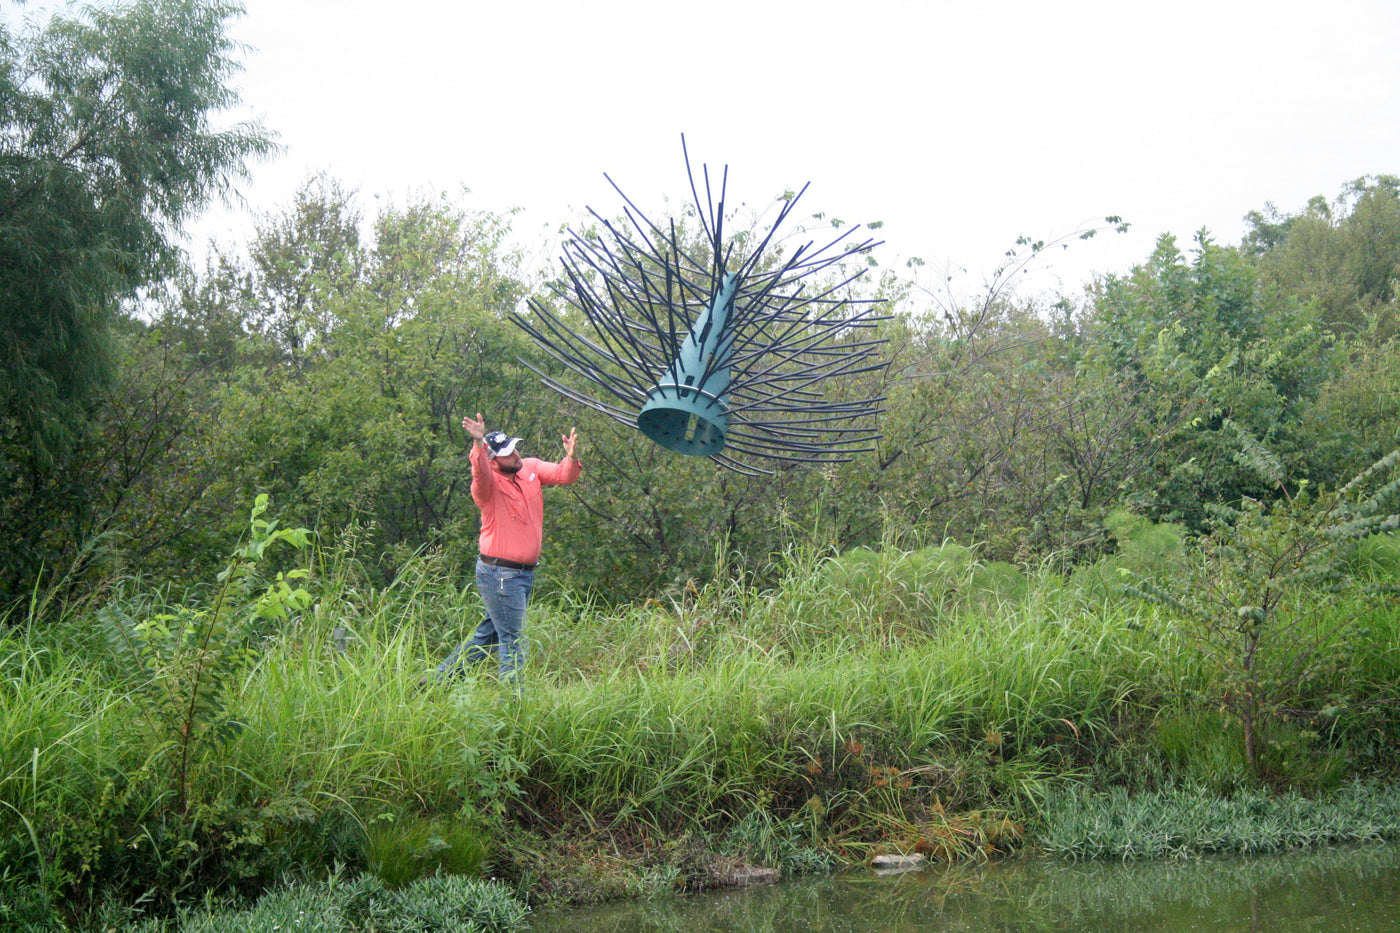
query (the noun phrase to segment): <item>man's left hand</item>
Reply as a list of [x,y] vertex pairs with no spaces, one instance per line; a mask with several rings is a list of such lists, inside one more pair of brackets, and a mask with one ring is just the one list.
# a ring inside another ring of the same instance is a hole
[[565,451],[565,459],[577,459],[575,453],[577,441],[575,428],[571,428],[569,434],[561,437]]

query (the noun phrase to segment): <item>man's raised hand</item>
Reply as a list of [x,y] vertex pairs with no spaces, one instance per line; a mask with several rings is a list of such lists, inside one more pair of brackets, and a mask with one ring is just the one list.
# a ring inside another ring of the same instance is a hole
[[483,440],[485,433],[485,427],[481,412],[477,412],[474,420],[469,416],[464,417],[462,423],[462,427],[474,440],[479,442]]

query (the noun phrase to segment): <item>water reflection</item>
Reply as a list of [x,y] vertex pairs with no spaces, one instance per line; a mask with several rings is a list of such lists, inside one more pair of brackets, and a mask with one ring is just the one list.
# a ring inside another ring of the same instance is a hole
[[1400,847],[1375,845],[1260,857],[1141,863],[1070,863],[1046,860],[1023,860],[983,866],[939,866],[889,877],[862,872],[736,891],[570,911],[542,912],[534,916],[533,933],[721,933],[907,933],[934,931],[1075,931],[1079,933],[1146,933],[1188,931],[1247,933],[1299,933],[1303,931],[1400,932]]

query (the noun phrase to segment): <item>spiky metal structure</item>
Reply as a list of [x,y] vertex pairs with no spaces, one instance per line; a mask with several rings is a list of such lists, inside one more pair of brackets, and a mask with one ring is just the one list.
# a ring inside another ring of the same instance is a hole
[[[810,241],[788,253],[775,240],[806,188],[783,201],[776,219],[758,243],[753,233],[725,238],[726,166],[715,199],[707,167],[703,166],[703,200],[685,152],[687,174],[703,237],[682,237],[673,218],[665,228],[651,221],[608,179],[625,203],[626,225],[616,225],[590,209],[602,232],[588,237],[569,230],[561,261],[565,274],[553,289],[582,319],[568,322],[534,299],[530,315],[514,315],[515,322],[560,363],[602,393],[597,399],[532,366],[551,390],[642,431],[658,444],[680,453],[709,456],[716,462],[740,473],[773,472],[751,464],[751,457],[776,462],[839,462],[868,449],[877,437],[870,424],[885,398],[829,402],[819,390],[823,381],[884,368],[871,330],[879,320],[872,299],[845,298],[842,293],[865,269],[863,255],[879,244],[870,239],[855,242],[853,226],[821,247]],[[840,271],[848,259],[858,259],[859,272]]]

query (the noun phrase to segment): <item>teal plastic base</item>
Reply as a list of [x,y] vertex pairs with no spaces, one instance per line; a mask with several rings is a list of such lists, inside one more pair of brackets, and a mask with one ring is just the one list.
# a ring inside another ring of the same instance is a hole
[[728,415],[722,403],[706,393],[685,386],[666,385],[653,388],[638,417],[638,428],[652,441],[669,450],[686,455],[707,456],[718,454],[724,447],[727,433]]

